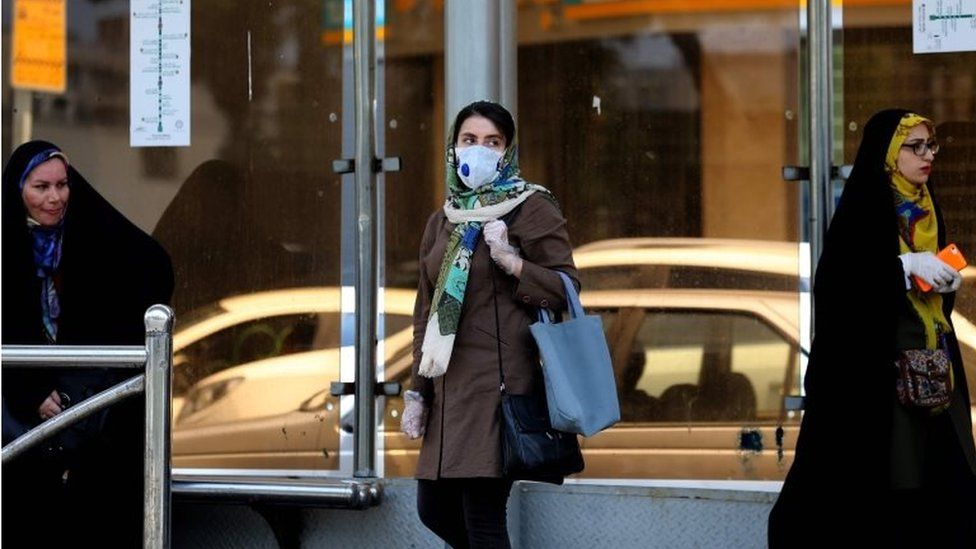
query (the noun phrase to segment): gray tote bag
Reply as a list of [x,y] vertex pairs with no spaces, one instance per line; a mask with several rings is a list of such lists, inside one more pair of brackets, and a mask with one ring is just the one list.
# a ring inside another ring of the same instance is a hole
[[590,436],[620,421],[620,412],[612,364],[600,317],[596,315],[585,315],[577,293],[570,279],[565,273],[559,272],[564,285],[571,318],[554,324],[547,309],[539,309],[539,321],[531,325],[530,329],[540,351],[550,418],[553,427],[558,430]]

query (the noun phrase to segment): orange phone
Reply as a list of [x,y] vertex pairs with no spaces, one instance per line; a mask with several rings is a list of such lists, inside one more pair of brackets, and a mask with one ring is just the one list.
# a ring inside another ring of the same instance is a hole
[[[966,260],[957,246],[953,243],[948,245],[937,254],[937,257],[954,269],[961,272],[967,265]],[[918,276],[913,276],[916,286],[923,292],[929,292],[933,287]]]

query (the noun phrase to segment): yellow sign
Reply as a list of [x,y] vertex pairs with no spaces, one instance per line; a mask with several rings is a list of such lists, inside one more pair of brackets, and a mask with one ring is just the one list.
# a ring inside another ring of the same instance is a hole
[[66,87],[66,0],[15,0],[13,11],[14,26],[13,31],[12,86],[18,88],[52,92],[64,92]]

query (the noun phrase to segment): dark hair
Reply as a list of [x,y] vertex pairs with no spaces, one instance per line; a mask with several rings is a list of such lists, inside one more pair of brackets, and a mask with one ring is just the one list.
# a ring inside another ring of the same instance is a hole
[[453,134],[451,144],[456,144],[460,128],[464,121],[470,117],[476,115],[482,116],[492,122],[504,135],[506,139],[506,144],[511,144],[514,138],[516,129],[514,120],[510,112],[499,104],[488,101],[478,101],[468,105],[460,110],[457,115],[455,120]]

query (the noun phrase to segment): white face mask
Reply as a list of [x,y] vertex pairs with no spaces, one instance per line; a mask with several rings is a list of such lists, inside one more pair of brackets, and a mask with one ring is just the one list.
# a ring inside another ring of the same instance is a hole
[[475,145],[456,149],[458,165],[457,173],[464,185],[473,190],[491,182],[498,178],[498,164],[502,157],[502,153],[481,145]]

